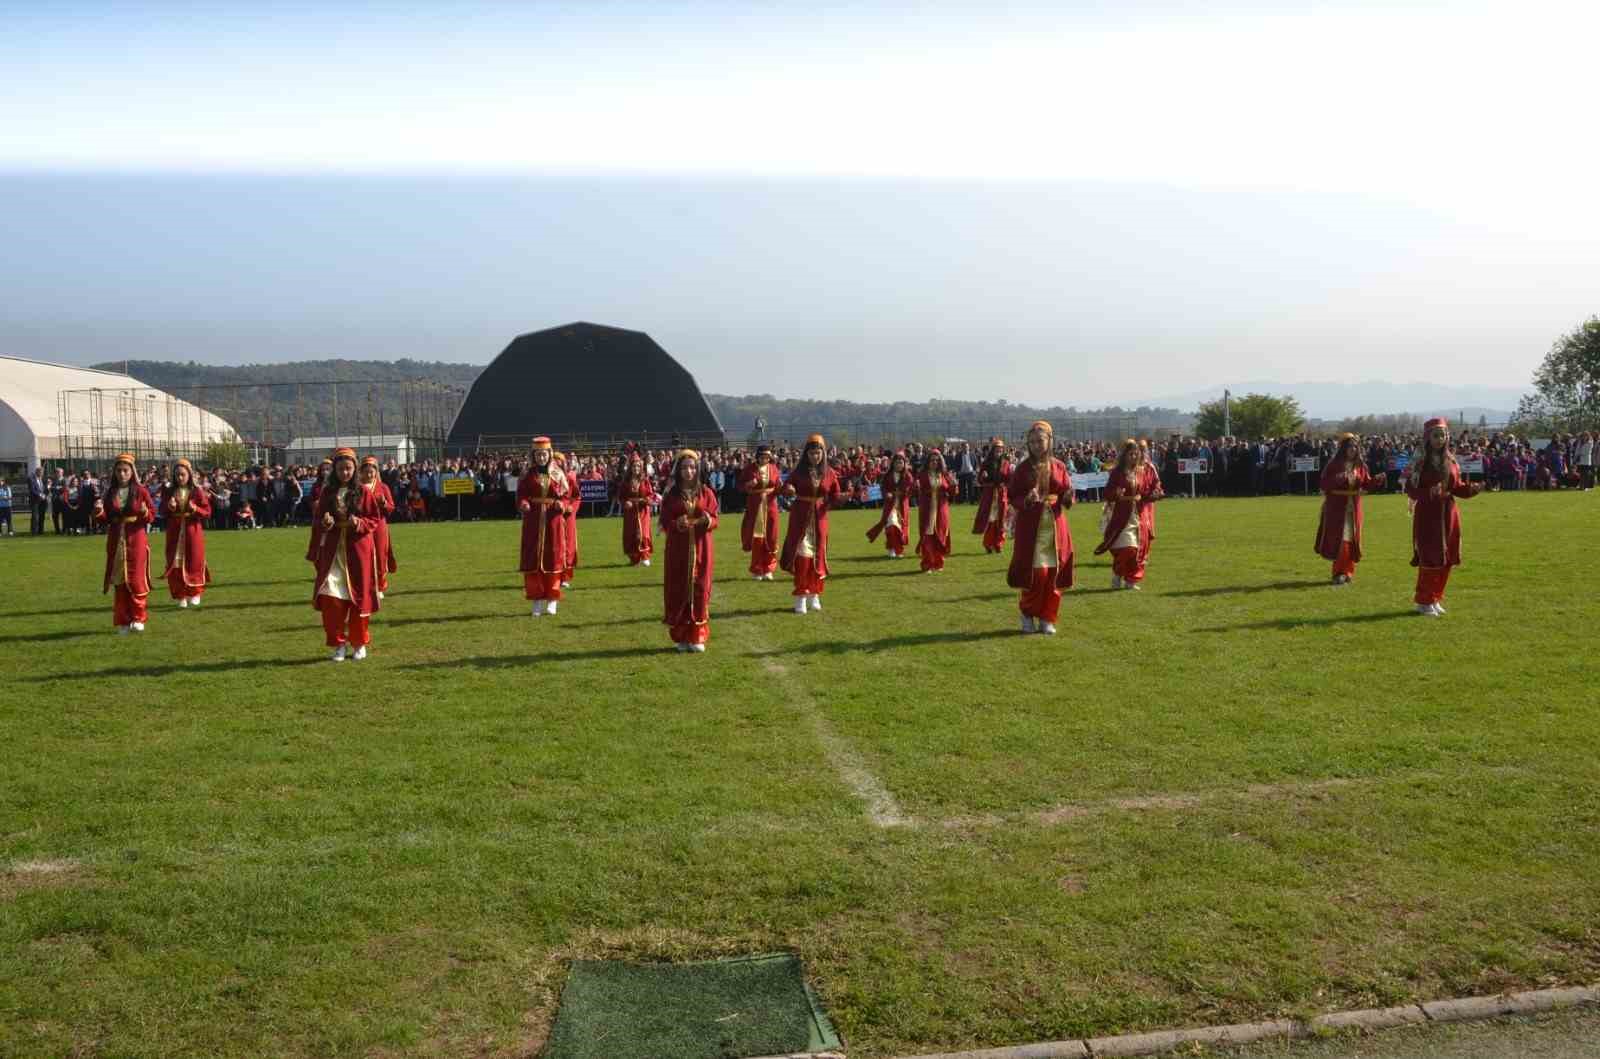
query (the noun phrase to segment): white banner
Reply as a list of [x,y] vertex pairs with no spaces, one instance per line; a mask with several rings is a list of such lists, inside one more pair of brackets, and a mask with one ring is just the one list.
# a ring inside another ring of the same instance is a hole
[[1458,461],[1461,473],[1470,475],[1475,474],[1481,475],[1485,473],[1484,466],[1484,462],[1482,458],[1470,458],[1468,459],[1462,459]]
[[1208,460],[1204,458],[1180,459],[1178,461],[1178,473],[1185,475],[1203,475],[1208,473]]
[[1092,472],[1074,473],[1071,477],[1074,490],[1081,491],[1106,488],[1109,478],[1109,472]]
[[1301,458],[1291,458],[1290,463],[1290,473],[1316,473],[1319,468],[1319,461],[1317,457],[1305,457]]

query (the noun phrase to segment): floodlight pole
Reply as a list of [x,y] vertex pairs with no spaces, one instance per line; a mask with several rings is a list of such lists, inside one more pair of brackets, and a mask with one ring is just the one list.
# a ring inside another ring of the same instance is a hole
[[1231,437],[1231,394],[1229,390],[1225,388],[1224,395],[1224,437]]

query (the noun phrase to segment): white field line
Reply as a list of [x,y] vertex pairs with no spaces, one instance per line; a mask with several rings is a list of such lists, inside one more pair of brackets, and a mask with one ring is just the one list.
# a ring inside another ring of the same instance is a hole
[[[828,762],[855,797],[862,802],[872,823],[881,828],[917,826],[917,820],[904,814],[894,796],[870,770],[864,760],[829,723],[802,682],[782,680],[782,686],[786,687],[791,704],[797,708],[810,726]],[[776,677],[785,678],[789,672],[783,664],[769,657],[763,663],[765,668]]]

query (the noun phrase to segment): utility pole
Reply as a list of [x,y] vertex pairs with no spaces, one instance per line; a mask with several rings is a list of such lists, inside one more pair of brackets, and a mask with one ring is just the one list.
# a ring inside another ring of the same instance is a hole
[[1231,430],[1231,394],[1229,390],[1225,388],[1224,395],[1224,435],[1228,437],[1232,437]]

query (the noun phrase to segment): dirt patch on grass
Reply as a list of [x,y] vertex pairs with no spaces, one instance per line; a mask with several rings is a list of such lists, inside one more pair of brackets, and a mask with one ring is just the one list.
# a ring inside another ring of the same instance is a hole
[[0,901],[13,899],[26,891],[63,888],[83,885],[88,877],[88,873],[79,862],[71,859],[36,859],[12,862],[0,874]]

